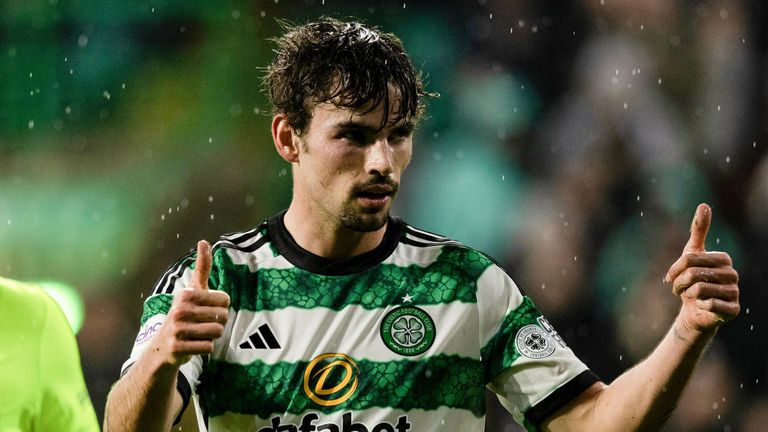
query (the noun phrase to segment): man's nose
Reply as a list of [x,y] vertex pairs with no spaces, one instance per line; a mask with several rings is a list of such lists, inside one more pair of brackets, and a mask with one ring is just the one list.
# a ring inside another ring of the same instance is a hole
[[366,171],[370,174],[378,174],[382,176],[387,176],[391,174],[393,169],[392,152],[392,148],[386,138],[380,138],[370,145],[366,154]]

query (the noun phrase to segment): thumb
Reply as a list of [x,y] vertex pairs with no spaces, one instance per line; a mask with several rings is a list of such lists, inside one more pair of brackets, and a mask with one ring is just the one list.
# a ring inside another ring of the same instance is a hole
[[699,252],[705,252],[705,241],[710,227],[712,215],[711,214],[711,209],[707,204],[703,203],[697,207],[691,226],[691,232],[690,237],[682,253]]
[[197,244],[197,255],[194,269],[192,274],[192,278],[189,286],[194,289],[199,289],[208,290],[208,281],[212,264],[212,253],[210,244],[204,240],[200,240]]

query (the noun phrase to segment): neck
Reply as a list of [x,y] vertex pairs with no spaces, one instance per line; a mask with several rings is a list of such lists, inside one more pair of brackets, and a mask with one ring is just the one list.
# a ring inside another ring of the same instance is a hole
[[374,249],[381,243],[387,228],[387,223],[376,231],[366,232],[355,231],[345,227],[338,221],[334,221],[324,217],[313,217],[310,212],[302,211],[298,205],[292,202],[284,218],[284,225],[299,246],[315,255],[332,259],[342,259],[356,256]]

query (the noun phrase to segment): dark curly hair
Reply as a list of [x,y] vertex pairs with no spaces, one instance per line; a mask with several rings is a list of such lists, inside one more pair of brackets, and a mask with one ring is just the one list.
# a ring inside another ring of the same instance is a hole
[[[324,16],[318,21],[296,26],[286,22],[281,22],[286,34],[273,40],[277,44],[275,60],[266,68],[263,84],[273,106],[273,114],[284,113],[290,125],[301,134],[309,124],[313,107],[320,103],[330,102],[339,107],[358,110],[370,103],[368,110],[372,110],[383,103],[384,112],[390,112],[389,84],[396,89],[401,99],[396,114],[395,122],[404,119],[419,121],[424,111],[424,96],[437,96],[425,91],[420,73],[416,71],[399,38],[393,34],[353,21],[348,22]],[[379,127],[385,127],[387,120],[386,116]]]

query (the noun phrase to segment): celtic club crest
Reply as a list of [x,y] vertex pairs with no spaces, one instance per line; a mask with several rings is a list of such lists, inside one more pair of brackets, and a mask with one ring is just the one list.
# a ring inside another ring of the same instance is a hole
[[523,327],[517,332],[516,339],[516,347],[519,353],[526,357],[534,359],[540,359],[548,357],[553,354],[556,348],[548,333],[543,329],[537,325],[528,325]]
[[402,306],[391,311],[386,314],[380,327],[381,336],[384,343],[391,351],[404,356],[416,356],[428,350],[434,342],[436,333],[434,322],[430,316],[423,310],[414,306]]

